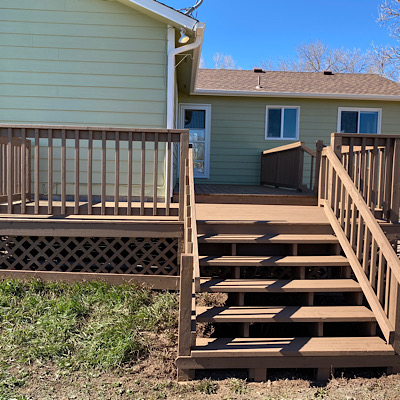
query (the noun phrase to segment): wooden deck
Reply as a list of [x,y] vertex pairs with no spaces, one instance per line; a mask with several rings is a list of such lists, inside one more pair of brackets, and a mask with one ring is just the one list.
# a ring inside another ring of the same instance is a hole
[[[291,189],[278,188],[270,186],[252,185],[207,184],[195,184],[195,189],[196,203],[243,204],[261,204],[284,205],[317,205],[317,195],[309,192],[302,192]],[[179,186],[177,185],[174,191],[174,200],[178,200],[178,194]]]

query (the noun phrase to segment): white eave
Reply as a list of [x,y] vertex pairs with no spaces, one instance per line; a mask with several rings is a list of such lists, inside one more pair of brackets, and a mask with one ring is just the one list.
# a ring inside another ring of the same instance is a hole
[[145,14],[149,15],[158,20],[165,23],[178,28],[183,27],[189,30],[194,31],[196,30],[197,20],[186,15],[172,8],[153,0],[116,0],[130,7],[132,7],[140,11]]
[[360,100],[390,101],[400,101],[400,96],[394,95],[383,95],[361,94],[342,94],[338,93],[332,94],[312,93],[290,92],[267,92],[263,91],[257,92],[252,91],[228,90],[206,89],[196,89],[190,94],[197,95],[224,96],[249,97],[268,97],[291,98],[300,98],[323,99],[337,99]]

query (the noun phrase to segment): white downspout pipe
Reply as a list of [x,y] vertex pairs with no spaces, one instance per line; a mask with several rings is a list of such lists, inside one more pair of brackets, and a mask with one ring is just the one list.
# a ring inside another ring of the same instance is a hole
[[176,86],[175,73],[175,56],[181,53],[192,50],[200,46],[202,42],[202,36],[197,36],[195,40],[192,44],[186,45],[175,49],[175,30],[172,26],[168,26],[168,44],[167,48],[168,52],[168,57],[167,90],[167,129],[175,129],[175,90]]

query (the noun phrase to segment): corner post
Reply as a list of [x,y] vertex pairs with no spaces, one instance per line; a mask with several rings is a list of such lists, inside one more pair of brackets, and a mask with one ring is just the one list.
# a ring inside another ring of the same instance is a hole
[[390,222],[395,223],[399,223],[400,194],[400,139],[395,139],[394,144],[393,165],[392,188],[391,199]]
[[314,187],[313,189],[315,193],[318,193],[319,189],[320,180],[321,168],[322,150],[324,146],[323,141],[319,139],[316,143],[316,153],[315,172]]

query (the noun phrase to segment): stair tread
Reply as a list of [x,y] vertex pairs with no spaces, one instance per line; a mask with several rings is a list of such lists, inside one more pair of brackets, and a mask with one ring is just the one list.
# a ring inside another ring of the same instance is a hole
[[198,239],[199,243],[272,243],[300,243],[304,244],[323,243],[337,243],[338,241],[336,236],[329,234],[273,234],[275,235],[256,234],[199,234]]
[[285,280],[273,280],[251,279],[201,279],[201,292],[231,292],[235,293],[252,292],[269,292],[274,293],[301,292],[305,293],[316,292],[361,292],[361,287],[357,282],[351,279],[329,279]]
[[393,347],[387,344],[381,338],[373,336],[374,337],[306,337],[284,338],[197,338],[196,345],[192,350],[192,357],[230,357],[297,356],[348,356],[395,355]]
[[198,322],[222,322],[226,323],[231,322],[373,322],[375,319],[373,312],[364,306],[266,306],[258,307],[234,306],[232,307],[197,307],[196,312]]
[[339,255],[329,256],[221,256],[217,257],[209,256],[200,256],[199,261],[201,266],[225,266],[229,267],[236,266],[313,266],[348,266],[349,264],[347,258]]

